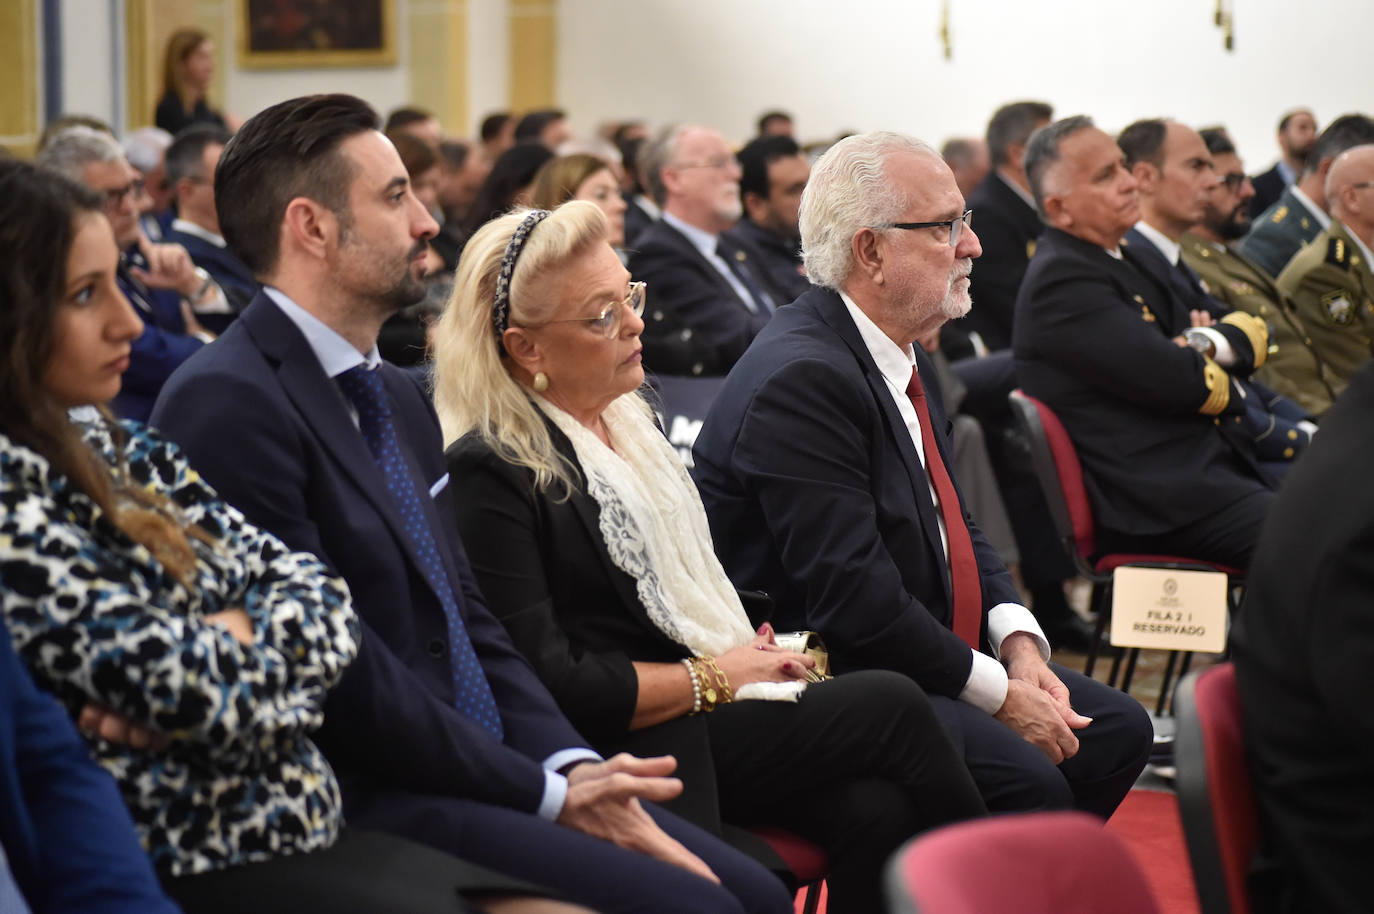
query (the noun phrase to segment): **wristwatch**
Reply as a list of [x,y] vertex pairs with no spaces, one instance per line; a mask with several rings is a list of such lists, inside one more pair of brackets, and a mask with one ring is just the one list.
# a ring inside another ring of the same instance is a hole
[[1183,333],[1188,346],[1200,352],[1209,358],[1214,358],[1216,353],[1216,346],[1210,335],[1204,332],[1199,328],[1190,328]]
[[187,296],[187,300],[193,304],[197,304],[202,302],[209,291],[214,285],[214,280],[204,268],[198,266],[193,269],[196,277],[201,280],[201,284],[195,293],[190,296]]

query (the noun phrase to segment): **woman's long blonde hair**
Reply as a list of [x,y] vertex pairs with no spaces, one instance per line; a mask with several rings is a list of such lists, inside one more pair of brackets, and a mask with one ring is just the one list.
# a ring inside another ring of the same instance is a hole
[[[505,460],[533,471],[537,489],[546,490],[557,481],[565,493],[575,488],[572,467],[555,449],[540,411],[508,370],[508,360],[493,324],[493,305],[496,283],[507,244],[529,211],[521,209],[489,221],[465,245],[457,270],[452,296],[435,329],[435,405],[441,424],[445,446],[469,432],[477,432]],[[534,326],[548,319],[558,305],[557,301],[537,299],[529,292],[537,277],[548,274],[607,241],[608,227],[604,214],[594,203],[570,200],[531,230],[517,261],[510,285],[510,324]]]
[[169,38],[165,50],[163,76],[163,93],[174,92],[188,112],[193,108],[197,98],[192,96],[185,82],[184,70],[183,66],[187,58],[201,45],[210,39],[209,34],[197,28],[184,28],[176,31]]

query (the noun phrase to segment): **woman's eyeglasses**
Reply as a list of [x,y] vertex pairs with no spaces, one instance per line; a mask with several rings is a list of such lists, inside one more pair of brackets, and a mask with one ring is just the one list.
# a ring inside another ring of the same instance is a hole
[[646,302],[646,284],[643,280],[630,283],[630,291],[624,300],[608,302],[596,317],[588,318],[576,318],[547,321],[542,326],[546,326],[550,324],[579,322],[584,323],[601,333],[607,339],[615,339],[619,334],[623,321],[624,312],[627,308],[637,316],[642,316]]

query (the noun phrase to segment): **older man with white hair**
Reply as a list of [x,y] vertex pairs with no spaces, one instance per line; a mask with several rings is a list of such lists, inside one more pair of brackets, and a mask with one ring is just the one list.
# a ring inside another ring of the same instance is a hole
[[696,475],[722,561],[737,587],[766,591],[776,600],[776,626],[821,631],[836,669],[886,668],[907,674],[928,692],[992,811],[1075,807],[1110,816],[1144,766],[1151,742],[1151,726],[1140,705],[1126,695],[1047,662],[1050,650],[1041,629],[1021,602],[1001,561],[971,519],[952,475],[947,423],[931,362],[914,342],[969,310],[968,275],[981,248],[953,175],[931,146],[896,133],[873,133],[840,141],[816,163],[802,201],[800,226],[806,267],[814,288],[775,316],[731,372],[695,444]]

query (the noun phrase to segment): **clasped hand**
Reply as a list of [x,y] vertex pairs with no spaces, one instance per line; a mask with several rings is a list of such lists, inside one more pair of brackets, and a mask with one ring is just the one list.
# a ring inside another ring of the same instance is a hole
[[1073,731],[1085,728],[1093,720],[1072,710],[1068,689],[1042,659],[1032,637],[1023,633],[1014,633],[1003,642],[1002,654],[1008,673],[1007,696],[995,716],[1019,735],[1037,747],[1056,765],[1078,753],[1079,742]]
[[786,650],[776,644],[771,624],[764,623],[750,642],[727,651],[716,658],[717,663],[733,688],[756,682],[786,682],[808,679],[808,672],[816,666],[815,659],[807,655]]

